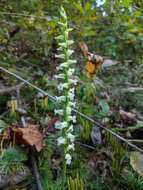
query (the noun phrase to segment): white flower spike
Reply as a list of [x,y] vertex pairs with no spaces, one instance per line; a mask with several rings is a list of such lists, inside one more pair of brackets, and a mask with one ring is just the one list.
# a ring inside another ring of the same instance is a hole
[[62,59],[62,63],[57,67],[56,66],[57,74],[55,77],[59,83],[58,84],[57,88],[59,93],[59,97],[56,97],[56,101],[62,104],[60,104],[58,109],[55,109],[55,114],[58,114],[60,121],[55,122],[55,128],[59,130],[60,130],[60,135],[58,139],[57,138],[58,146],[62,145],[64,149],[64,155],[66,164],[70,166],[72,159],[71,153],[75,150],[74,143],[75,137],[72,133],[74,128],[72,124],[76,122],[76,117],[72,112],[72,108],[76,107],[75,96],[75,86],[77,82],[77,80],[72,78],[74,78],[74,71],[75,73],[74,65],[76,62],[76,60],[73,60],[71,57],[74,52],[69,46],[71,46],[74,42],[75,41],[69,39],[69,32],[73,30],[72,29],[68,27],[67,21],[67,17],[66,13],[62,7],[60,13],[62,18],[60,22],[58,22],[60,26],[61,30],[61,34],[57,37],[56,38],[58,41],[58,45],[59,45],[58,49],[59,53],[58,55],[55,55],[55,57]]

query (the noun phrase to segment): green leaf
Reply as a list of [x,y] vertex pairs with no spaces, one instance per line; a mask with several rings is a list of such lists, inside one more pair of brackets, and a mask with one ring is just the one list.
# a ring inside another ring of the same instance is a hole
[[0,133],[5,129],[9,127],[9,125],[2,120],[0,120]]
[[107,114],[108,113],[110,108],[108,104],[105,100],[101,100],[99,103],[99,105],[101,108],[103,113]]
[[87,12],[91,11],[91,3],[87,2],[85,6],[86,13]]
[[2,156],[0,158],[6,162],[12,163],[13,162],[22,162],[27,160],[28,159],[26,154],[23,150],[18,147],[16,148],[10,147],[8,148],[3,151],[3,152]]
[[123,0],[119,3],[121,3],[121,5],[125,7],[126,8],[127,8],[132,4],[133,0]]
[[81,4],[81,3],[74,3],[74,5],[75,9],[77,9],[82,15],[84,12],[83,8]]

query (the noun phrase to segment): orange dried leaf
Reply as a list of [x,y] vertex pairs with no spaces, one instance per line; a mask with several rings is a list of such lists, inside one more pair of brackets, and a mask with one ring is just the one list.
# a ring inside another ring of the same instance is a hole
[[94,63],[88,61],[86,65],[86,69],[88,73],[92,74],[96,73],[95,72],[96,67]]
[[90,61],[88,61],[86,65],[87,77],[91,79],[95,76],[93,75],[97,75],[96,74],[99,69],[101,64],[99,63],[94,63]]
[[100,67],[103,63],[104,60],[102,59],[104,58],[96,54],[91,53],[88,51],[88,47],[87,46],[84,42],[80,42],[79,45],[79,46],[81,49],[85,57],[87,58],[88,62],[86,64],[87,77],[90,79],[92,79],[96,74]]
[[79,42],[79,46],[81,49],[85,57],[87,57],[89,52],[88,49],[87,45],[83,42]]
[[30,145],[31,146],[35,146],[36,149],[39,153],[43,148],[43,135],[39,130],[37,125],[35,125],[29,124],[28,127],[22,128],[18,128],[16,131],[22,138],[24,144]]

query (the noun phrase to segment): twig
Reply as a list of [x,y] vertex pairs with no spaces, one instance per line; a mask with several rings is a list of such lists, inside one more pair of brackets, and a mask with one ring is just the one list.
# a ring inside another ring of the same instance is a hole
[[21,83],[12,87],[5,87],[4,89],[4,86],[1,90],[0,88],[0,96],[2,94],[11,93],[11,91],[15,91],[20,88],[25,84],[23,83]]
[[143,92],[143,87],[129,87],[125,89],[122,89],[123,92],[132,92],[130,93],[139,92]]
[[42,184],[41,183],[40,176],[36,162],[36,160],[32,149],[31,148],[30,156],[33,170],[33,172],[36,182],[38,190],[43,190]]
[[30,15],[21,13],[7,12],[0,11],[0,14],[3,15],[9,15],[15,17],[26,17],[31,18],[44,19],[50,21],[51,19],[51,17],[49,16],[42,16]]
[[78,141],[74,142],[77,144],[79,144],[79,145],[92,150],[95,150],[95,147],[82,143]]
[[142,126],[140,125],[138,126],[129,127],[123,128],[112,128],[112,131],[116,132],[119,131],[121,132],[124,131],[122,132],[127,131],[133,131],[138,129],[143,128],[143,124]]
[[10,110],[6,110],[5,112],[0,115],[0,119],[1,119],[6,115],[8,114]]
[[143,140],[135,139],[130,139],[127,141],[131,142],[142,143],[143,143]]

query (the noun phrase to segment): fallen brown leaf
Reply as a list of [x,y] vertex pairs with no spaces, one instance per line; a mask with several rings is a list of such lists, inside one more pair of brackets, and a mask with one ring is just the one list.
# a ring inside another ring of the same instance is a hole
[[123,111],[125,110],[120,110],[120,115],[125,119],[135,119],[136,118],[136,114],[129,112]]
[[21,139],[23,143],[31,146],[35,146],[36,149],[39,153],[43,148],[43,134],[39,131],[39,127],[38,125],[28,124],[28,126],[24,128],[19,128],[15,129],[16,132],[18,136],[19,136],[23,139]]

